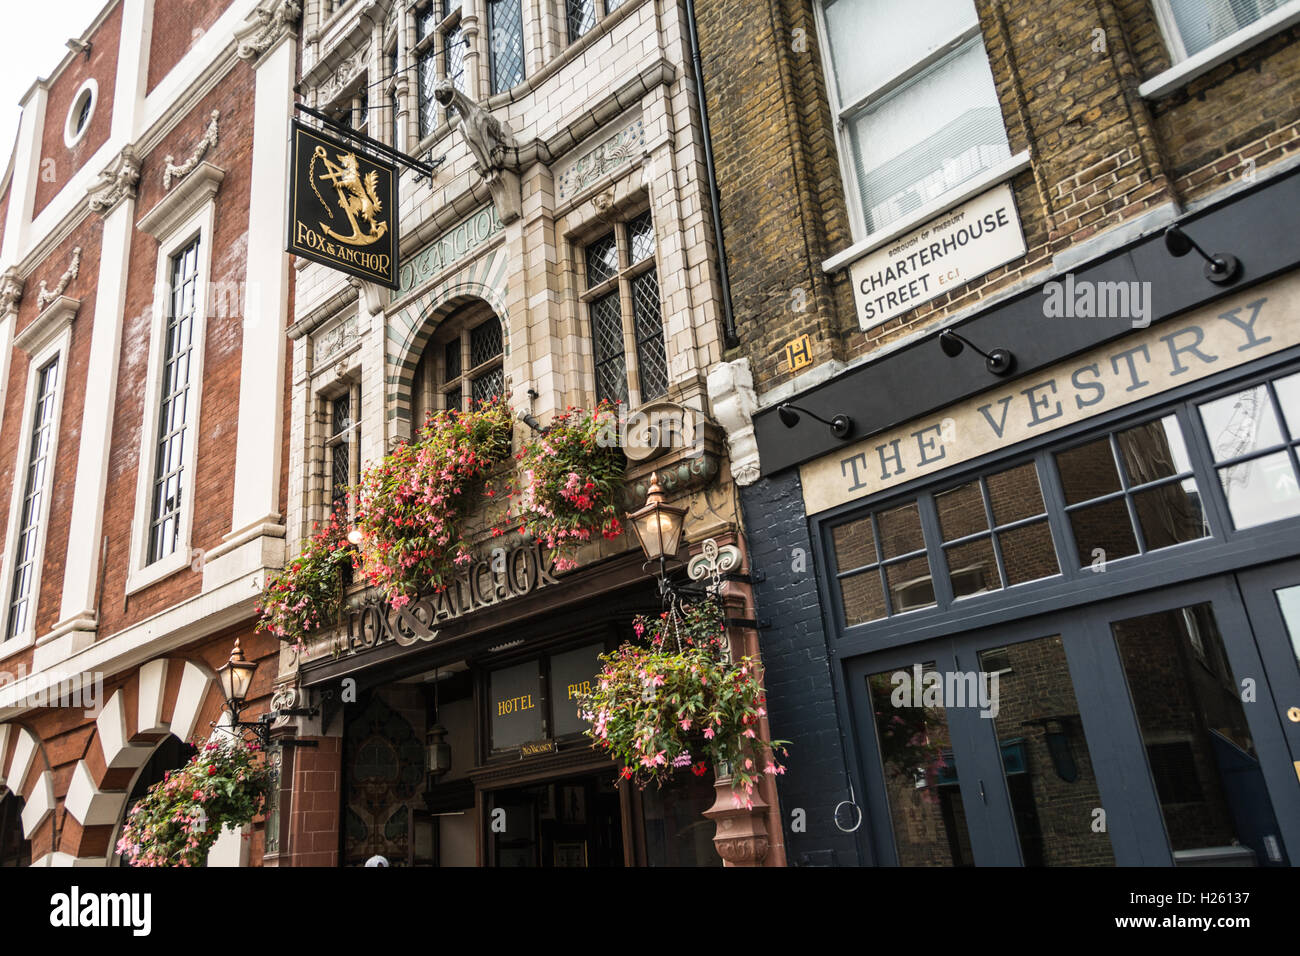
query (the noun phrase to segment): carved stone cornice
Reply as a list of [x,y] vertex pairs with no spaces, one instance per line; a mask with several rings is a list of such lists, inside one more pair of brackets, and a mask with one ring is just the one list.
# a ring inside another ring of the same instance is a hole
[[79,308],[80,300],[64,296],[56,296],[47,307],[43,308],[39,315],[14,337],[13,345],[30,356],[40,352],[66,330],[75,318]]
[[201,161],[191,175],[187,176],[177,188],[167,194],[137,222],[137,228],[157,238],[163,237],[216,195],[226,172],[206,161]]
[[122,200],[136,198],[141,172],[141,162],[133,147],[125,146],[112,167],[103,171],[88,190],[88,204],[90,211],[106,217]]
[[163,183],[164,190],[169,190],[174,180],[180,180],[193,171],[209,149],[215,147],[218,141],[218,123],[220,112],[213,109],[210,120],[202,138],[196,146],[189,159],[179,165],[172,164],[174,158],[171,154],[164,156]]
[[333,71],[326,75],[317,86],[317,104],[328,105],[351,83],[367,69],[368,61],[368,50],[363,49],[341,60]]
[[263,0],[248,16],[243,24],[235,28],[235,37],[238,42],[236,54],[241,59],[254,60],[271,48],[278,41],[292,32],[302,12],[300,3],[295,0]]
[[24,287],[24,283],[15,268],[11,267],[0,278],[0,317],[4,317],[17,310],[18,305],[21,301]]
[[37,312],[43,312],[47,306],[56,299],[62,297],[71,281],[78,276],[82,251],[79,245],[72,250],[72,258],[69,266],[53,289],[47,289],[46,280],[40,280],[37,301]]

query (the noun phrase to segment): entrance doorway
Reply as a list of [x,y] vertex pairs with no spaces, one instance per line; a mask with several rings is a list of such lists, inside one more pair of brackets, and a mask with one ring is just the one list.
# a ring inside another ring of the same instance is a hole
[[538,784],[491,791],[486,794],[488,839],[487,859],[488,865],[506,867],[622,867],[624,860],[620,795],[608,771]]
[[1300,852],[1300,562],[1287,562],[881,652],[850,662],[846,669],[865,789],[865,840],[878,863],[909,865],[1289,865]]

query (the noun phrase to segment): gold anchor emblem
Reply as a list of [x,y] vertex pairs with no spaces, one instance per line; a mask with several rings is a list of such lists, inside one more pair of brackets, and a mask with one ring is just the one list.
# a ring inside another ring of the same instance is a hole
[[[308,175],[313,191],[332,219],[333,214],[328,203],[322,197],[316,186],[315,164],[319,159],[327,171],[318,178],[330,181],[337,191],[339,205],[346,215],[352,228],[352,236],[341,235],[322,222],[321,231],[339,241],[354,246],[370,245],[382,238],[387,232],[387,222],[376,219],[382,212],[382,204],[377,195],[378,172],[373,170],[363,178],[360,174],[356,155],[351,152],[338,154],[339,165],[330,161],[324,146],[317,144],[309,167]],[[358,216],[369,224],[369,232],[364,234],[358,222]]]

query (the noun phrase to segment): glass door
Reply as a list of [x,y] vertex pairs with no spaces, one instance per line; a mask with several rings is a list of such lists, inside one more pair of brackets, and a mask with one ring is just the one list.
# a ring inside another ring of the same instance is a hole
[[1042,618],[870,656],[847,667],[864,777],[864,824],[877,863],[908,866],[1027,865],[1114,865],[1116,856],[1102,801],[1100,777],[1118,787],[1119,772],[1112,762],[1104,768],[1094,761],[1095,740],[1106,738],[1105,706],[1095,692],[1094,662],[1085,652],[1084,635],[1062,633],[1075,623]]
[[[1142,855],[1159,864],[1162,848],[1151,845],[1152,836],[1164,840],[1164,862],[1182,866],[1226,865],[1251,866],[1287,865],[1295,852],[1300,808],[1295,774],[1270,687],[1271,670],[1266,671],[1254,637],[1268,628],[1252,626],[1233,578],[1223,576],[1091,607],[1088,612],[1102,679],[1110,695],[1112,740],[1129,783],[1125,812],[1139,823]],[[1150,787],[1133,786],[1136,781],[1150,781]]]

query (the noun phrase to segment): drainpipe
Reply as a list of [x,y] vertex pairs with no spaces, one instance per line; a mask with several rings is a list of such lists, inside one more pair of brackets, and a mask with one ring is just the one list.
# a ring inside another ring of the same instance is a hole
[[703,142],[714,232],[717,246],[717,259],[722,296],[725,347],[729,349],[738,348],[740,342],[736,333],[720,210],[720,198],[717,183],[710,128],[696,20],[694,0],[684,0],[691,47],[692,65],[703,136]]

